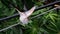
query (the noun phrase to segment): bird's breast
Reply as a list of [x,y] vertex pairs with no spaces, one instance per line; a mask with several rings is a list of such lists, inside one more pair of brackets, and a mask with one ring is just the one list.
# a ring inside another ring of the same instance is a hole
[[20,22],[21,20],[22,24],[28,24],[28,18],[24,18],[20,17]]

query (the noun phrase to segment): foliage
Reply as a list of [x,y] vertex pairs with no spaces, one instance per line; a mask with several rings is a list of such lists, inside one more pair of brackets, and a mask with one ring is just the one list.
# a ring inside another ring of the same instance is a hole
[[[27,24],[27,26],[22,28],[20,25],[18,25],[14,27],[12,27],[12,28],[2,32],[0,32],[0,34],[60,34],[60,9],[57,14],[57,10],[53,10],[50,12],[45,14],[34,19],[31,19],[30,22],[32,23]],[[6,17],[11,16],[17,13],[18,12],[14,9],[14,6],[19,6],[17,7],[19,7],[19,9],[23,10],[23,3],[22,5],[21,0],[0,0],[0,18],[2,18]],[[16,18],[12,18],[8,20],[2,21],[0,21],[0,29],[2,29],[9,26],[19,22],[19,17],[14,17]],[[27,1],[29,0],[26,0],[28,4],[28,6],[30,9],[33,5],[32,3],[34,3],[34,5],[41,6],[44,5],[43,2],[44,1],[38,1],[32,0]],[[29,18],[30,18],[37,15],[47,11],[50,10],[51,7],[46,7],[46,8],[35,11]],[[11,4],[7,1],[12,1],[10,2],[14,4],[15,5],[13,6],[11,6]],[[29,5],[28,1],[29,3],[31,1],[31,4]],[[2,2],[3,1],[5,2]],[[29,28],[30,27],[32,28]]]

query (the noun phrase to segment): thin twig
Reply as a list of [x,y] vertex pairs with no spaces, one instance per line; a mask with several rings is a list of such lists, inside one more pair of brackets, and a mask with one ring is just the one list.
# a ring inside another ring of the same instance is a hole
[[50,3],[46,5],[41,6],[35,9],[37,10],[34,11],[44,8],[51,6],[52,6],[57,3],[60,3],[60,1],[57,1]]
[[55,8],[54,8],[45,12],[44,12],[33,17],[31,19],[38,17],[47,13],[53,10],[59,8],[57,7]]
[[0,32],[3,31],[4,31],[11,28],[20,24],[21,23],[17,23],[17,24],[12,25],[8,27],[1,29]]

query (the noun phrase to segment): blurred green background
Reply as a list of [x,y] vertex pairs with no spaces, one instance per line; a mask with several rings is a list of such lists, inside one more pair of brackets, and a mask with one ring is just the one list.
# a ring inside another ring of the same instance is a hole
[[[27,27],[23,27],[23,28],[19,25],[16,26],[4,31],[0,32],[0,34],[60,34],[60,10],[58,10],[58,14],[57,15],[57,10],[52,10],[52,11],[48,13],[38,17],[34,19],[31,19],[30,22],[32,22],[26,25],[31,27],[32,28]],[[14,15],[14,14],[18,13],[14,8],[15,6],[19,6],[17,7],[21,10],[23,10],[23,5],[22,1],[24,0],[0,0],[0,18],[2,18]],[[0,21],[0,30],[7,27],[17,23],[19,22],[19,17],[14,17],[16,18],[12,18],[8,20]],[[30,9],[33,5],[42,6],[44,5],[45,0],[25,0],[27,4],[28,9]],[[43,9],[40,9],[34,12],[29,18],[30,18],[37,15],[47,11],[52,7],[50,6],[51,7],[47,7]],[[9,3],[11,2],[13,5],[13,6]]]

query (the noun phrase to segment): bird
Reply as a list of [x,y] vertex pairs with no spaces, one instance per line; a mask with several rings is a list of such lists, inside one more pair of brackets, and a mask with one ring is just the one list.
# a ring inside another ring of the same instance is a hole
[[16,9],[18,12],[20,17],[19,18],[19,19],[23,26],[24,25],[29,23],[29,21],[28,17],[33,13],[36,8],[36,6],[34,6],[29,10],[24,12],[18,11],[20,10]]

